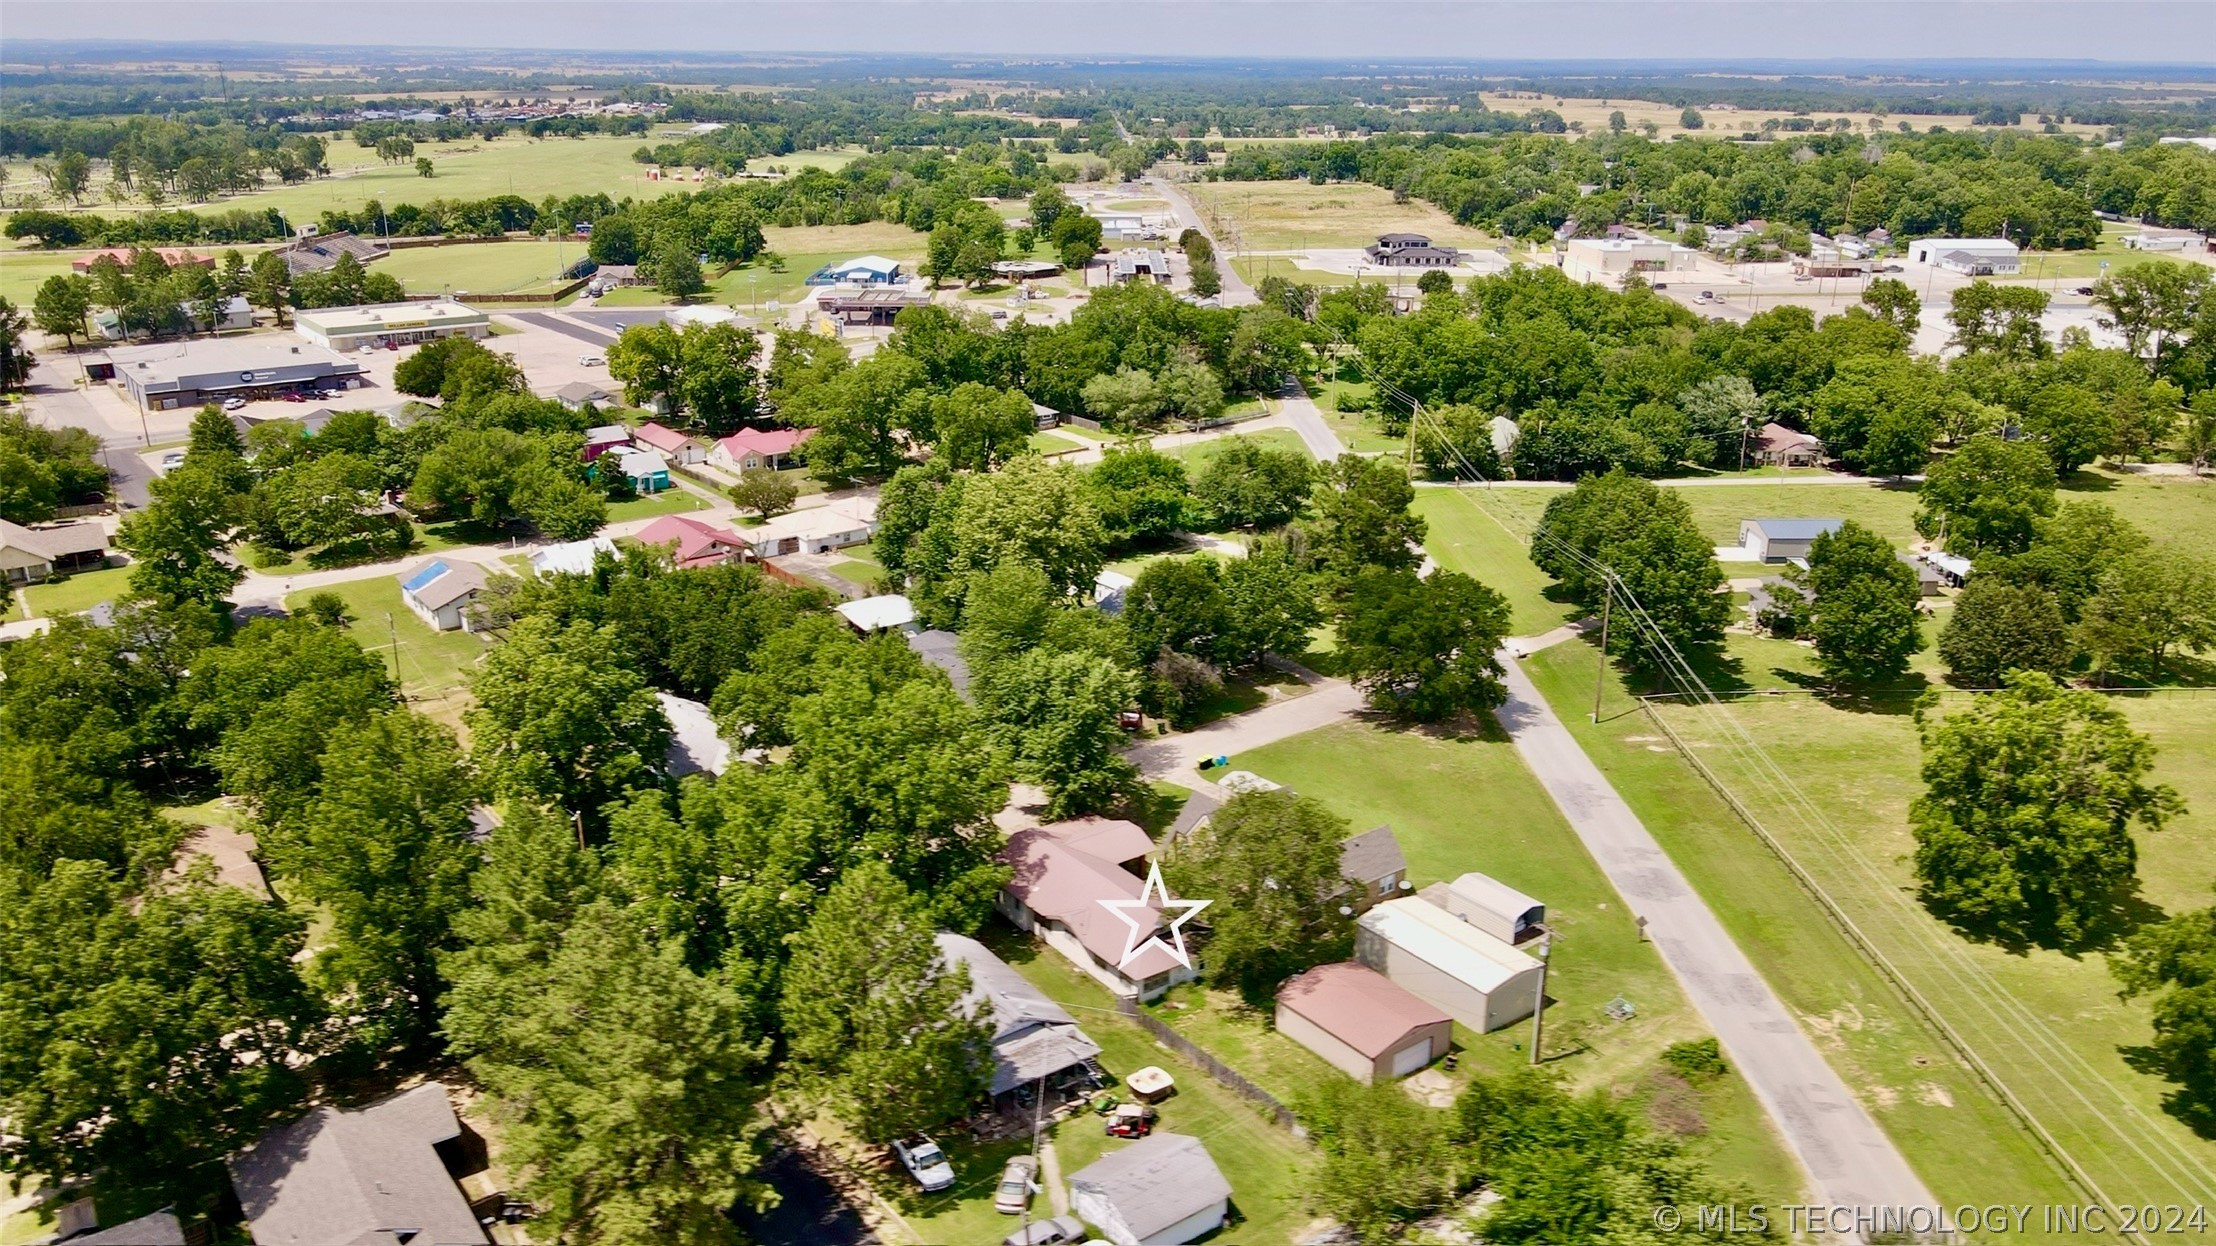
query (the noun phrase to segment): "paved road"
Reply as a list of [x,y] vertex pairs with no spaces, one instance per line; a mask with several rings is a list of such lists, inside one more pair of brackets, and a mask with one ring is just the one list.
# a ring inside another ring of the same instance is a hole
[[1288,387],[1277,396],[1280,407],[1279,414],[1300,436],[1305,446],[1318,462],[1330,463],[1346,452],[1346,446],[1323,418],[1318,407],[1297,380],[1288,381]]
[[1142,743],[1125,754],[1149,779],[1159,779],[1191,788],[1198,775],[1197,762],[1220,755],[1231,756],[1236,767],[1238,754],[1322,727],[1348,720],[1362,708],[1361,694],[1347,681],[1317,676],[1304,680],[1311,686],[1305,694],[1271,703],[1253,711],[1214,721],[1194,730]]
[[547,312],[506,312],[503,316],[532,326],[549,330],[598,347],[612,345],[617,339],[618,333],[582,323],[564,315]]
[[1239,273],[1232,262],[1232,253],[1214,233],[1178,185],[1160,177],[1148,177],[1145,183],[1171,205],[1172,213],[1179,223],[1178,233],[1187,228],[1198,229],[1208,237],[1217,257],[1221,286],[1219,298],[1224,306],[1258,303],[1259,297]]
[[1840,1079],[1709,909],[1554,713],[1511,655],[1502,654],[1510,698],[1495,716],[1635,915],[1648,919],[1648,935],[1809,1174],[1818,1202],[1859,1207],[1934,1205],[1931,1195],[1897,1148]]

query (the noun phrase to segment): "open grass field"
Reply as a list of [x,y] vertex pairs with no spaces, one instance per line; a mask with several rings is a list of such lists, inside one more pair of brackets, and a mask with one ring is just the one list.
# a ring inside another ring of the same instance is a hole
[[375,262],[375,269],[398,278],[410,293],[509,293],[553,286],[564,267],[585,257],[580,242],[532,241],[466,242],[443,246],[400,249]]
[[2093,248],[2070,251],[2028,251],[2022,256],[2023,268],[2019,277],[2004,280],[2053,288],[2056,279],[2078,279],[2087,284],[2106,271],[2115,272],[2128,267],[2161,260],[2197,264],[2198,260],[2181,253],[2145,252],[2125,246],[2123,240],[2139,231],[2139,226],[2114,222],[2103,222],[2101,239]]
[[841,168],[865,154],[865,150],[857,145],[791,153],[783,155],[762,157],[749,162],[745,170],[750,175],[781,172],[793,173],[810,168],[833,170]]
[[[1914,901],[1904,857],[1911,847],[1904,819],[1919,756],[1906,696],[1852,710],[1801,695],[1737,698],[1724,710],[1674,706],[1659,711],[1766,826],[2112,1199],[2206,1202],[2216,1178],[2216,1152],[2159,1113],[2160,1085],[2130,1070],[2118,1049],[2145,1039],[2145,1005],[2119,1002],[2102,957],[2010,953],[1970,943],[1927,916]],[[2062,1177],[1943,1038],[1855,947],[1615,685],[1609,719],[1596,728],[1583,720],[1599,665],[1589,644],[1565,643],[1536,656],[1528,666],[1555,706],[1895,1137],[1943,1201],[2039,1201],[2068,1194]],[[1470,504],[1476,500],[1521,526],[1534,519],[1552,490],[1498,489],[1477,500],[1425,489],[1417,506],[1434,524],[1429,547],[1443,563],[1499,585],[1517,604],[1517,630],[1571,613],[1546,601],[1518,541]],[[1711,539],[1730,541],[1741,516],[1850,516],[1899,542],[1909,538],[1914,495],[1881,488],[1755,485],[1693,486],[1682,491]],[[2092,472],[2075,477],[2066,496],[2104,500],[2160,541],[2191,547],[2216,536],[2216,493],[2190,480]],[[2204,804],[2216,801],[2216,702],[2187,693],[2123,703],[2163,750],[2159,775]],[[2205,904],[2216,851],[2216,805],[2145,840],[2146,900],[2166,909]],[[1804,646],[1734,634],[1715,684],[1796,693],[1814,666]],[[1911,683],[1936,682],[1929,650],[1916,660]],[[1757,739],[1781,769],[1768,769],[1739,745]],[[1963,1152],[1976,1136],[2002,1140],[1981,1152]]]
[[[1892,1136],[1942,1204],[2077,1202],[2080,1197],[1939,1035],[1882,977],[1764,849],[1643,715],[1627,709],[1620,693],[1612,694],[1606,719],[1596,726],[1585,718],[1600,662],[1591,645],[1566,642],[1528,659],[1525,666],[1569,728],[1716,913],[1843,1077]],[[2098,1010],[2106,1000],[2088,997],[2079,1006]],[[2075,1026],[2075,1007],[2054,1020]]]
[[657,493],[610,504],[608,508],[608,521],[612,523],[712,509],[712,503],[681,487],[674,487]]
[[[1642,940],[1628,911],[1509,741],[1488,723],[1484,735],[1459,737],[1347,724],[1310,732],[1233,759],[1235,764],[1317,797],[1359,829],[1389,823],[1408,858],[1410,880],[1420,887],[1477,869],[1544,900],[1557,938],[1548,983],[1547,1062],[1575,1085],[1634,1096],[1650,1085],[1658,1053],[1670,1043],[1708,1033],[1651,945]],[[1732,1140],[1733,1151],[1712,1157],[1728,1178],[1771,1200],[1800,1193],[1800,1175],[1748,1092],[1709,1102],[1711,1134]],[[1483,1036],[1457,1026],[1454,1037],[1464,1051],[1460,1083],[1472,1068],[1498,1073],[1528,1062],[1529,1026],[1520,1024]],[[1626,1023],[1610,1020],[1602,1008],[1620,995],[1634,1004],[1637,1014]]]
[[313,590],[299,590],[286,598],[287,610],[299,611],[314,592],[332,592],[341,596],[353,618],[348,631],[364,650],[380,657],[410,700],[425,703],[417,708],[451,722],[468,699],[465,689],[469,673],[489,646],[481,637],[461,631],[435,632],[402,601],[397,577],[383,574]]
[[1447,214],[1423,201],[1394,204],[1392,192],[1382,187],[1348,182],[1317,186],[1303,182],[1209,182],[1192,184],[1185,189],[1204,218],[1226,225],[1231,236],[1222,238],[1225,247],[1236,250],[1303,250],[1311,248],[1358,248],[1372,244],[1380,233],[1400,231],[1423,233],[1444,244],[1465,247],[1491,246],[1493,239],[1481,232],[1456,224]]
[[[1605,132],[1612,112],[1623,111],[1627,124],[1636,130],[1651,120],[1664,138],[1682,134],[1731,135],[1760,130],[1766,120],[1784,121],[1795,115],[1788,110],[1721,108],[1701,108],[1705,125],[1701,131],[1688,131],[1681,126],[1682,107],[1654,101],[1546,96],[1537,96],[1529,92],[1480,92],[1487,107],[1497,111],[1524,113],[1541,107],[1558,113],[1566,123],[1581,124],[1587,132]],[[1958,131],[1971,128],[1968,114],[1893,114],[1879,119],[1884,130],[1894,131],[1899,121],[1906,121],[1920,133],[1935,125]],[[1839,116],[1848,117],[1857,131],[1868,133],[1873,114],[1863,112],[1818,112],[1813,118],[1827,123]],[[2102,127],[2066,123],[2065,131],[2085,135],[2099,135]],[[2023,129],[2036,130],[2038,126],[2027,124]]]
[[[643,167],[630,159],[642,142],[638,137],[534,138],[511,134],[490,142],[474,137],[452,143],[418,143],[415,154],[433,161],[434,177],[418,177],[413,159],[389,165],[345,136],[330,142],[327,156],[333,175],[290,186],[277,185],[204,204],[174,203],[164,206],[222,210],[275,208],[295,223],[311,222],[326,209],[354,210],[374,200],[390,205],[441,199],[476,199],[512,193],[537,201],[547,195],[605,193],[616,199],[652,197],[676,187],[674,183],[646,181]],[[114,216],[147,209],[143,202],[121,208],[91,207],[87,208]],[[38,185],[32,176],[17,183],[17,169],[9,168],[11,185]],[[105,183],[105,169],[95,169],[95,187]]]
[[[2104,956],[2008,949],[1971,941],[1928,914],[1914,899],[1907,811],[1921,754],[1906,698],[1858,711],[1806,696],[1745,698],[1720,708],[1669,707],[1660,712],[1912,984],[1939,1004],[1963,1039],[2111,1197],[2140,1202],[2203,1204],[2216,1196],[2216,1149],[2161,1112],[2162,1082],[2132,1070],[2124,1051],[2150,1038],[2147,1001],[2121,1001]],[[2141,834],[2143,901],[2165,912],[2208,906],[2216,851],[2216,702],[2188,693],[2118,701],[2135,726],[2153,737],[2159,750],[2156,777],[2185,793],[2194,811],[2155,834]],[[1790,786],[1735,742],[1746,735],[1761,741],[1769,756],[1789,764]],[[1968,694],[1950,694],[1943,703],[1963,704]]]
[[[710,273],[709,289],[697,300],[743,308],[776,300],[787,307],[809,292],[805,280],[824,265],[872,253],[915,265],[925,256],[926,236],[896,223],[875,222],[859,225],[834,226],[770,227],[764,230],[769,249],[783,259],[783,271],[774,271],[757,261],[719,276]],[[647,285],[611,290],[598,301],[603,307],[652,306],[670,301]]]
[[116,566],[72,575],[62,582],[29,586],[22,594],[33,617],[52,617],[89,610],[102,601],[119,601],[128,589],[129,567]]
[[[1101,1064],[1118,1078],[1146,1065],[1161,1065],[1176,1078],[1178,1092],[1160,1105],[1161,1128],[1199,1137],[1232,1185],[1236,1224],[1216,1240],[1263,1244],[1297,1241],[1314,1217],[1305,1209],[1303,1179],[1314,1151],[1152,1039],[1134,1023],[1114,1013],[1107,992],[1050,950],[997,926],[982,937],[1048,996],[1067,1006],[1103,1049]],[[955,1190],[937,1195],[921,1195],[912,1186],[888,1192],[920,1242],[991,1244],[1012,1230],[1015,1221],[991,1210],[993,1184],[1006,1157],[1023,1148],[1022,1141],[978,1149],[953,1136],[940,1137],[958,1170]],[[1050,1134],[1064,1178],[1126,1143],[1106,1137],[1097,1118],[1081,1114],[1060,1124]],[[1048,1200],[1043,1193],[1034,1200],[1034,1217],[1046,1215]]]

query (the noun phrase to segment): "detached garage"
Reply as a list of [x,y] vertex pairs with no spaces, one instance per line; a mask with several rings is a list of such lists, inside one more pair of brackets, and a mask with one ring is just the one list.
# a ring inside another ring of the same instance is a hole
[[1538,1005],[1542,963],[1420,896],[1382,903],[1360,917],[1356,933],[1356,959],[1473,1030],[1484,1034],[1531,1015]]
[[1361,963],[1346,962],[1316,966],[1290,979],[1278,990],[1275,1028],[1366,1084],[1401,1078],[1417,1072],[1445,1054],[1450,1044],[1452,1018]]

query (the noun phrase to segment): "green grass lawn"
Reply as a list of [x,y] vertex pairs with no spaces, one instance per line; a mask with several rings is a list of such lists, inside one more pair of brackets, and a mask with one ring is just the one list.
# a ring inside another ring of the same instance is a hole
[[[1228,438],[1218,437],[1204,441],[1162,448],[1161,453],[1183,461],[1192,473],[1200,472],[1221,453]],[[1306,456],[1307,450],[1298,433],[1290,429],[1276,428],[1240,434],[1272,450],[1295,450]]]
[[832,563],[828,569],[834,574],[865,588],[872,588],[881,582],[885,574],[882,566],[873,559],[863,556],[848,556]]
[[1429,524],[1424,547],[1445,567],[1473,577],[1507,597],[1512,609],[1511,633],[1521,636],[1542,633],[1582,613],[1573,606],[1548,600],[1542,593],[1553,581],[1531,563],[1525,543],[1493,517],[1498,499],[1526,491],[1501,490],[1480,499],[1471,490],[1418,488],[1412,510]]
[[327,208],[357,209],[372,201],[421,204],[433,199],[476,199],[512,193],[537,201],[547,195],[605,193],[614,198],[651,198],[680,188],[680,184],[646,181],[643,167],[630,158],[643,141],[635,135],[532,139],[519,133],[488,142],[474,136],[454,143],[418,143],[415,155],[433,160],[434,176],[428,180],[417,175],[413,159],[387,165],[346,137],[330,143],[329,163],[339,175],[288,186],[274,186],[218,201],[201,210],[278,209],[296,223],[309,222]]
[[[2121,1001],[2104,957],[2036,949],[2014,951],[1971,941],[1927,913],[1915,900],[1907,813],[1921,756],[1908,700],[1899,698],[1858,709],[1795,696],[1744,698],[1719,708],[1670,707],[1660,711],[1911,982],[1941,1007],[1956,1030],[2106,1190],[2136,1190],[2131,1198],[2163,1202],[2202,1200],[2216,1180],[2210,1148],[2159,1110],[2164,1083],[2130,1069],[2122,1049],[2149,1039],[2148,1001]],[[2186,793],[2192,812],[2153,834],[2141,834],[2143,901],[2165,912],[2208,906],[2216,846],[2216,708],[2199,696],[2158,695],[2115,702],[2159,747],[2156,777]],[[1762,742],[1770,756],[1784,760],[1805,803],[1731,742],[1742,732]],[[1942,705],[1963,705],[1968,694],[1948,694]]]
[[1054,432],[1039,431],[1032,434],[1028,443],[1031,449],[1042,454],[1051,455],[1075,451],[1085,448],[1092,443],[1080,441]]
[[464,631],[434,632],[402,601],[398,578],[384,574],[313,590],[298,590],[286,598],[287,610],[299,611],[314,592],[338,593],[353,618],[348,631],[365,650],[381,657],[410,700],[438,702],[428,709],[458,709],[467,699],[465,688],[470,670],[487,649],[487,642]]
[[129,568],[124,565],[71,575],[64,581],[30,586],[24,592],[31,617],[51,617],[89,610],[101,602],[120,600],[128,588]]
[[[1667,1044],[1709,1033],[1652,946],[1641,939],[1629,912],[1510,743],[1489,725],[1485,735],[1460,738],[1350,724],[1317,730],[1234,758],[1232,764],[1286,784],[1324,802],[1358,830],[1389,823],[1408,857],[1410,879],[1419,888],[1475,869],[1543,899],[1557,937],[1548,982],[1547,1063],[1580,1087],[1604,1087],[1620,1095],[1637,1095],[1652,1084],[1657,1056]],[[1700,1104],[1712,1136],[1732,1143],[1710,1157],[1722,1175],[1771,1199],[1800,1193],[1801,1177],[1749,1094],[1720,1094]],[[1529,1026],[1520,1024],[1482,1036],[1457,1025],[1454,1038],[1464,1052],[1459,1081],[1472,1069],[1501,1072],[1529,1062]],[[1602,1009],[1618,995],[1633,1002],[1638,1013],[1627,1023],[1611,1020]]]
[[1397,452],[1405,449],[1405,439],[1388,436],[1381,429],[1375,414],[1334,410],[1334,399],[1341,393],[1367,395],[1369,383],[1329,380],[1309,385],[1309,391],[1325,422],[1349,449],[1356,452]]
[[711,509],[712,503],[685,489],[674,487],[656,493],[639,496],[627,501],[610,503],[608,507],[608,519],[610,523]]
[[396,250],[375,264],[377,269],[397,277],[412,293],[437,292],[509,293],[540,287],[551,288],[563,268],[585,257],[582,241],[532,241],[476,242]]

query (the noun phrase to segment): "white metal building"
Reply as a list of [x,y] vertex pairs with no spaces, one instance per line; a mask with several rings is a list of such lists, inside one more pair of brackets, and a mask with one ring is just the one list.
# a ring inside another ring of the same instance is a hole
[[341,308],[302,309],[292,314],[296,331],[310,342],[343,352],[365,347],[414,344],[452,336],[485,337],[491,332],[488,314],[450,300],[437,299]]
[[1974,276],[2011,275],[2022,272],[2021,252],[2016,244],[2005,239],[1924,238],[1909,243],[1909,259],[1913,262],[1931,264],[1951,272]]
[[1356,959],[1476,1032],[1489,1032],[1531,1015],[1537,1007],[1543,968],[1541,962],[1419,896],[1382,902],[1357,919]]
[[1545,917],[1545,904],[1483,873],[1468,872],[1455,879],[1447,887],[1441,904],[1450,914],[1511,945],[1519,944],[1541,932]]

